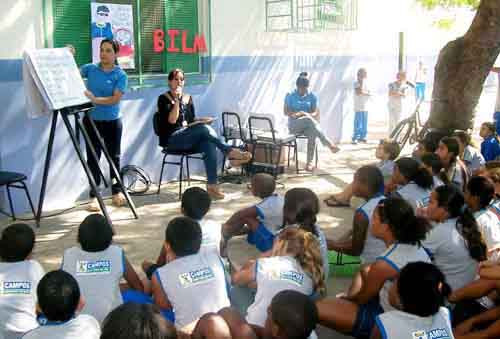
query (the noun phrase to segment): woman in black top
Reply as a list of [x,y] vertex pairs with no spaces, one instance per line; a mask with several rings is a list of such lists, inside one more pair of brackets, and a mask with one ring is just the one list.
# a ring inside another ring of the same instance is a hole
[[191,150],[204,154],[204,162],[207,175],[207,191],[213,199],[220,199],[224,198],[224,194],[218,189],[217,182],[217,157],[216,148],[227,155],[230,160],[236,165],[248,162],[251,157],[250,153],[241,151],[221,142],[218,138],[216,132],[208,125],[214,120],[211,118],[195,118],[195,111],[192,99],[190,95],[183,93],[184,79],[184,74],[182,70],[178,69],[173,69],[168,76],[168,80],[169,90],[158,97],[159,124],[158,128],[159,134],[159,143],[161,147],[166,147],[170,150],[186,151]]

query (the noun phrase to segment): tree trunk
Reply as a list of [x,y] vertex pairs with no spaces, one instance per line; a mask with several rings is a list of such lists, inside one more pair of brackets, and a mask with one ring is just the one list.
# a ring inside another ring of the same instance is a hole
[[[429,121],[429,127],[444,130],[460,129],[465,130],[473,127],[474,112],[483,88],[483,84],[500,52],[500,0],[482,0],[470,27],[464,36],[448,43],[441,51],[436,64],[430,116]],[[491,110],[493,115],[493,106]]]

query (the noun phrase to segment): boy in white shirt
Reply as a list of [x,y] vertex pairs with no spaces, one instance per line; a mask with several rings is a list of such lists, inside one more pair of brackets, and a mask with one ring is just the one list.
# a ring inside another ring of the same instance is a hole
[[39,326],[36,319],[36,305],[37,301],[36,290],[39,282],[44,274],[44,270],[38,262],[31,259],[31,256],[35,241],[35,235],[31,227],[25,224],[12,224],[3,230],[0,243],[0,338],[5,339],[16,339],[21,337],[25,333]]
[[253,195],[262,199],[259,203],[235,212],[224,224],[222,229],[223,239],[222,249],[224,250],[229,239],[233,236],[241,232],[245,225],[248,227],[248,234],[247,239],[249,243],[255,245],[262,253],[272,249],[274,238],[283,225],[283,211],[284,201],[282,197],[275,193],[276,182],[273,176],[263,173],[258,173],[252,177],[251,186],[251,191]]
[[68,273],[62,270],[56,270],[48,273],[41,279],[37,289],[38,305],[47,321],[41,322],[41,326],[32,330],[24,335],[22,339],[42,339],[46,338],[57,339],[68,339],[72,338],[87,339],[99,339],[101,332],[99,324],[95,318],[87,314],[75,315],[83,308],[85,301],[81,295],[77,281]]
[[224,268],[223,264],[219,256],[214,252],[199,253],[202,235],[200,225],[189,217],[176,217],[168,224],[165,234],[165,248],[167,263],[155,271],[151,280],[151,286],[154,303],[160,307],[164,313],[170,311],[175,312],[175,325],[179,329],[196,321],[203,315],[210,312],[216,312],[222,308],[230,305]]
[[355,113],[354,122],[354,130],[352,140],[353,145],[358,143],[356,142],[366,142],[368,112],[367,107],[367,103],[369,99],[370,95],[366,82],[367,72],[365,68],[360,68],[357,73],[357,80],[354,84],[354,109]]

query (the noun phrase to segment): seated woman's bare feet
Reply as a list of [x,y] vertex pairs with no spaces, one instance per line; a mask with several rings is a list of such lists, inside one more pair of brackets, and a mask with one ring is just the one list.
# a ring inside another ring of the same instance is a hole
[[217,185],[207,185],[207,192],[211,198],[211,199],[215,200],[219,200],[224,199],[225,195],[219,189]]

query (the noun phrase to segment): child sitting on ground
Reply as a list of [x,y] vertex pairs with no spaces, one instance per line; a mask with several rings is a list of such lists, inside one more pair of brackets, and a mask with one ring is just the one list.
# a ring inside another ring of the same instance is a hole
[[500,157],[500,145],[496,133],[495,124],[488,122],[484,122],[481,126],[479,135],[484,139],[481,145],[481,153],[483,156],[485,161],[489,161],[496,160],[499,155]]
[[39,263],[31,258],[35,242],[35,235],[31,227],[25,224],[12,224],[3,230],[0,241],[0,338],[19,338],[25,333],[37,327],[38,327],[35,310],[37,301],[36,290],[38,283],[44,274],[44,270]]
[[285,339],[312,338],[312,334],[318,322],[318,313],[315,305],[309,296],[294,290],[283,290],[275,295],[272,299],[270,305],[267,310],[267,318],[263,329],[259,327],[255,332],[256,325],[251,325],[246,322],[236,310],[229,308],[222,309],[218,312],[224,319],[229,326],[234,338],[243,339],[257,339],[257,333],[262,333],[262,338],[271,339]]
[[488,209],[494,197],[495,192],[493,183],[485,177],[478,176],[472,178],[468,183],[464,197],[467,205],[473,213],[484,241],[487,247],[487,256],[489,260],[497,262],[500,258],[500,220],[498,216]]
[[460,154],[459,145],[457,139],[452,137],[443,137],[440,141],[436,152],[442,163],[443,168],[440,175],[441,180],[446,184],[452,184],[458,187],[463,192],[466,186],[468,178],[468,173],[466,167],[459,158],[459,152]]
[[[202,241],[200,249],[201,253],[210,252],[220,254],[221,234],[221,224],[210,219],[205,218],[206,214],[209,212],[211,204],[211,198],[207,191],[198,187],[192,187],[185,190],[181,199],[181,213],[185,216],[190,218],[198,222],[202,231]],[[166,264],[166,255],[165,248],[163,245],[155,264],[147,260],[143,261],[142,267],[148,279],[150,280],[153,272],[158,268]],[[145,280],[143,282],[146,292],[151,293],[149,282]]]
[[439,338],[453,338],[452,328],[450,320],[450,311],[444,305],[447,297],[452,290],[446,282],[443,273],[435,266],[429,263],[421,262],[414,262],[406,265],[401,271],[397,283],[393,285],[399,300],[402,310],[389,311],[377,316],[370,339],[434,338],[434,334],[439,333]]
[[107,315],[103,322],[101,339],[178,339],[175,327],[171,324],[162,316],[158,307],[150,304],[143,304],[130,303],[119,306]]
[[224,268],[223,264],[218,254],[211,252],[199,253],[202,239],[201,229],[198,223],[190,218],[184,217],[177,217],[170,221],[165,231],[165,250],[167,263],[155,271],[151,280],[151,285],[154,302],[164,311],[175,311],[175,325],[179,329],[196,321],[204,314],[210,312],[216,312],[222,308],[230,305],[229,301]]
[[[320,296],[325,295],[326,291],[322,261],[318,242],[312,233],[296,227],[286,227],[277,237],[269,257],[250,261],[232,275],[233,284],[257,287],[257,293],[254,301],[247,311],[246,321],[257,331],[261,331],[266,322],[266,313],[273,297],[283,290],[294,290],[309,296],[315,293]],[[259,337],[263,336],[259,333]]]
[[365,199],[367,202],[357,209],[353,218],[353,229],[338,240],[328,240],[328,249],[355,256],[361,256],[361,260],[363,264],[369,264],[374,262],[377,256],[384,251],[386,247],[383,241],[374,237],[371,230],[372,226],[372,214],[379,201],[385,198],[383,194],[384,182],[381,171],[376,166],[363,166],[356,171],[352,186],[353,194],[358,197]]
[[468,170],[468,175],[476,175],[479,171],[485,164],[485,160],[480,151],[475,148],[472,144],[470,135],[464,131],[459,130],[454,132],[452,136],[456,138],[459,143],[460,155],[460,159],[464,163]]
[[283,206],[284,202],[282,197],[275,193],[276,182],[273,176],[263,173],[258,173],[252,177],[251,186],[251,191],[253,195],[263,200],[257,204],[240,210],[232,215],[223,225],[222,231],[224,240],[221,246],[223,250],[226,248],[228,240],[235,234],[239,234],[245,225],[248,227],[248,234],[247,239],[249,243],[254,245],[262,252],[268,251],[272,247],[274,238],[279,229],[283,226]]
[[435,188],[439,186],[444,185],[443,181],[441,180],[439,176],[442,169],[442,163],[439,157],[434,153],[425,153],[421,158],[422,164],[427,171],[432,175],[433,179],[433,188]]
[[41,326],[29,332],[23,336],[23,339],[44,339],[48,338],[67,339],[77,338],[84,339],[99,339],[101,333],[100,326],[96,319],[89,315],[84,314],[76,315],[83,308],[85,303],[83,296],[81,296],[79,287],[77,281],[68,273],[62,270],[56,270],[48,273],[41,279],[37,287],[38,305],[43,315],[47,321],[41,324]]
[[143,285],[132,265],[128,261],[122,248],[112,243],[113,230],[102,214],[91,214],[85,218],[79,227],[77,240],[80,246],[75,246],[64,251],[62,269],[70,274],[77,280],[86,303],[81,313],[93,315],[100,323],[109,312],[124,302],[128,302],[126,294],[122,295],[120,291],[120,281],[123,276],[131,289],[138,291],[143,291]]
[[[375,157],[380,160],[375,166],[381,171],[384,181],[388,182],[392,175],[394,167],[394,161],[400,153],[400,148],[398,142],[388,139],[383,139],[377,147]],[[350,206],[350,201],[353,195],[353,183],[348,184],[342,192],[332,195],[323,201],[330,207],[346,207]]]
[[321,255],[323,263],[323,269],[325,277],[325,283],[329,275],[329,263],[327,241],[325,235],[317,223],[317,215],[319,212],[319,200],[316,194],[311,190],[307,188],[294,188],[287,191],[284,198],[284,205],[283,209],[284,221],[285,226],[297,226],[304,230],[313,234],[319,242]]

